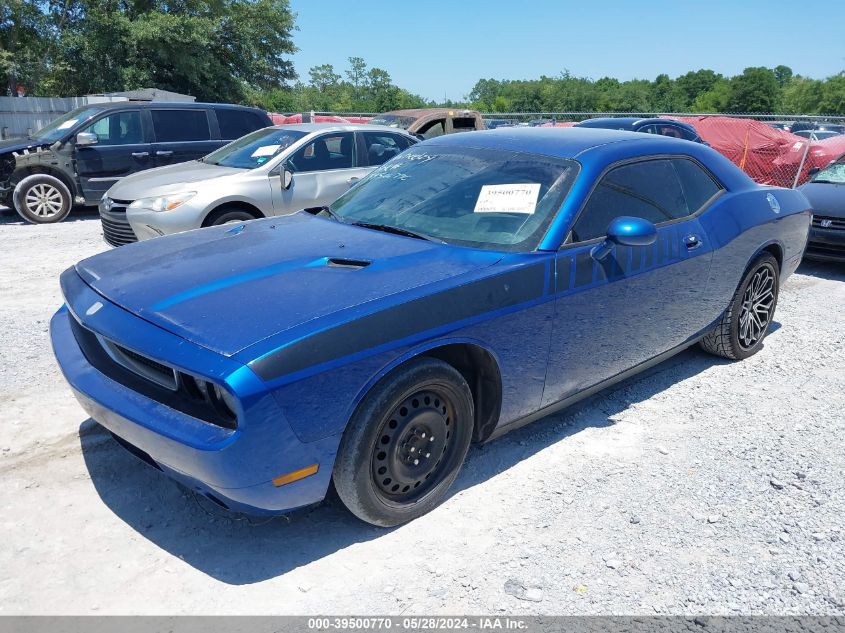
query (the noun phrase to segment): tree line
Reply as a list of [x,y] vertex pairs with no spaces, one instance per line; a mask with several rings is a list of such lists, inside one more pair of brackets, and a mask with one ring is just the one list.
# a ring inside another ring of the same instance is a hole
[[15,94],[19,87],[32,96],[63,96],[93,94],[152,87],[196,96],[199,100],[246,103],[281,112],[309,111],[380,112],[393,109],[430,106],[469,107],[487,112],[678,112],[821,114],[845,115],[845,72],[821,80],[796,75],[788,66],[746,68],[740,75],[728,77],[707,69],[692,71],[673,79],[662,73],[653,80],[576,77],[566,71],[555,77],[518,80],[480,79],[463,100],[435,103],[396,85],[386,70],[368,66],[361,57],[350,57],[347,67],[338,72],[332,64],[313,66],[305,79],[298,78],[290,58],[297,50],[294,44],[295,17],[286,0],[6,0],[0,3],[0,73],[6,77],[6,94]]
[[691,71],[674,79],[662,73],[652,81],[637,79],[623,82],[607,77],[596,80],[573,76],[567,71],[556,77],[543,76],[533,80],[509,80],[483,79],[477,82],[468,96],[468,102],[476,109],[494,112],[670,112],[783,114],[822,114],[845,115],[845,71],[823,80],[813,79],[796,74],[788,66],[780,65],[774,68],[748,67],[739,75],[727,77],[708,69]]

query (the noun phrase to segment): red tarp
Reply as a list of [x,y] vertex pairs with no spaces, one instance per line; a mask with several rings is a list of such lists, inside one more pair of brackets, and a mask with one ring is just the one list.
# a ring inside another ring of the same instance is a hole
[[[370,121],[372,117],[343,117],[332,115],[313,115],[310,122],[317,123],[366,123]],[[303,115],[300,113],[288,115],[277,113],[268,113],[274,125],[295,124],[302,123]]]
[[812,167],[822,167],[845,152],[845,135],[821,141],[813,141],[770,126],[759,120],[712,116],[708,117],[672,117],[692,125],[705,141],[736,164],[758,183],[762,184],[791,187],[803,157],[807,153],[798,184],[805,182]]

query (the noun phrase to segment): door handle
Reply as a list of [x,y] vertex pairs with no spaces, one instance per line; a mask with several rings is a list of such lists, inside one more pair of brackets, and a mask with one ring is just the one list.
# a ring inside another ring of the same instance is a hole
[[346,182],[351,185],[361,179],[359,178],[361,177],[350,177]]
[[173,155],[174,151],[157,151],[155,152],[156,156],[158,156],[169,157]]
[[149,152],[132,152],[131,155],[135,158],[144,158],[149,156]]
[[686,235],[683,240],[685,245],[688,250],[694,250],[700,247],[703,243],[700,237],[694,234]]

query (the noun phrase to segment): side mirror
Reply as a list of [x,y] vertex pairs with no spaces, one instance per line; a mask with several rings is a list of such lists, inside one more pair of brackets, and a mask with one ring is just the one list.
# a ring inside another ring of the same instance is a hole
[[76,146],[87,146],[94,145],[98,143],[98,138],[96,134],[88,132],[81,132],[76,135]]
[[818,167],[813,167],[809,169],[808,174],[809,177],[812,177],[819,173],[822,170]]
[[614,219],[608,227],[605,240],[590,252],[595,259],[602,259],[610,253],[615,245],[632,246],[646,246],[654,243],[657,238],[657,227],[651,222],[640,217],[621,216]]
[[288,167],[289,166],[285,163],[281,166],[280,176],[281,182],[283,189],[288,190],[292,184],[293,174]]

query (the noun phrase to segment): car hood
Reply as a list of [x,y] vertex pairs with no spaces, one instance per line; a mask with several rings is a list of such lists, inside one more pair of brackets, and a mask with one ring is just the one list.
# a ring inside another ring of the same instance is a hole
[[820,183],[810,182],[798,188],[808,199],[814,214],[845,218],[845,185],[841,184],[827,183]]
[[145,197],[150,197],[183,192],[203,181],[225,177],[237,177],[247,172],[247,170],[213,165],[197,161],[191,161],[147,170],[128,176],[122,179],[109,189],[108,196],[114,199],[123,200],[134,200]]
[[36,140],[26,139],[10,139],[8,140],[0,141],[0,154],[32,149],[49,146],[51,143]]
[[[394,235],[315,217],[303,212],[294,215],[196,230],[119,247],[77,263],[76,270],[93,289],[112,302],[150,322],[206,348],[230,357],[247,347],[298,325],[420,286],[456,277],[495,263],[502,257],[500,253],[476,250]],[[354,261],[371,262],[362,268]]]

